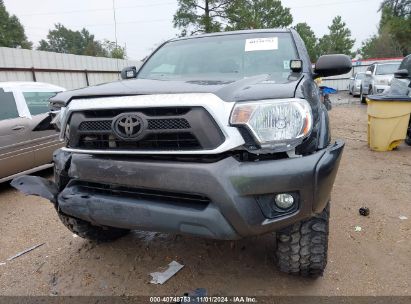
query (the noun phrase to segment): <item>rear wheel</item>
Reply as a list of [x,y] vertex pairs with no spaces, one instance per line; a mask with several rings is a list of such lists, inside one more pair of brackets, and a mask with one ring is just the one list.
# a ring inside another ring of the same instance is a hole
[[361,86],[360,91],[360,99],[361,103],[366,103],[366,99],[363,93],[363,89]]
[[287,273],[292,274],[316,278],[322,276],[327,263],[329,224],[329,204],[323,211],[323,212],[307,220],[299,222],[282,230],[277,233],[277,262],[280,270]]
[[93,241],[104,242],[108,242],[113,241],[124,236],[129,233],[130,230],[124,229],[105,226],[96,226],[86,221],[77,218],[71,217],[65,214],[58,211],[58,215],[62,223],[72,232],[83,238]]

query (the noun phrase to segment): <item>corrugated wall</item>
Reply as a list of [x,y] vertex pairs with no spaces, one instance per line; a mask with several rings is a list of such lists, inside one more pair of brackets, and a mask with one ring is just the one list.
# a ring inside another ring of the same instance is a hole
[[[0,68],[14,68],[27,69],[34,68],[35,77],[37,82],[46,82],[61,86],[67,89],[73,89],[87,86],[86,74],[83,70],[88,70],[87,74],[89,83],[91,85],[117,80],[119,76],[117,72],[127,66],[141,66],[141,61],[125,60],[99,57],[83,56],[50,52],[8,48],[0,47]],[[0,71],[0,81],[33,81],[33,72],[21,70],[9,71]],[[42,69],[61,70],[59,71],[36,71],[36,69]]]

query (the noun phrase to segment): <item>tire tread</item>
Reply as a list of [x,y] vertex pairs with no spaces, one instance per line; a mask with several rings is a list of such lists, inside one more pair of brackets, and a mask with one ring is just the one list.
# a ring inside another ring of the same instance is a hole
[[276,253],[278,266],[281,271],[291,274],[297,274],[304,276],[316,278],[322,276],[327,263],[328,240],[329,230],[329,203],[323,212],[307,220],[297,223],[282,230],[277,233],[277,249]]

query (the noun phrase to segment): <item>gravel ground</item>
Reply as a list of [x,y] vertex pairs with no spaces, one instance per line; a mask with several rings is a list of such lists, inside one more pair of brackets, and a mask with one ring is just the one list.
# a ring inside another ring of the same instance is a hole
[[[213,295],[326,295],[410,295],[411,261],[410,231],[411,225],[411,148],[403,144],[396,151],[379,153],[370,151],[367,146],[367,127],[366,105],[360,105],[358,99],[349,98],[347,92],[332,97],[335,106],[330,113],[333,138],[342,138],[347,142],[332,196],[329,250],[329,262],[324,276],[316,280],[305,279],[286,275],[279,272],[274,265],[274,237],[268,235],[232,242],[216,241],[184,236],[159,233],[135,232],[111,244],[97,244],[74,236],[60,222],[51,204],[41,198],[22,195],[4,183],[0,187],[0,295],[179,295],[199,287],[205,288]],[[149,273],[169,264],[173,259],[185,265],[179,273],[164,285],[151,285]],[[44,245],[12,261],[5,261],[9,257],[40,242]],[[371,214],[367,217],[359,216],[358,209],[363,206],[370,207]],[[40,174],[51,178],[51,170]],[[355,225],[363,229],[359,232],[355,232]],[[405,215],[408,219],[400,220]]]

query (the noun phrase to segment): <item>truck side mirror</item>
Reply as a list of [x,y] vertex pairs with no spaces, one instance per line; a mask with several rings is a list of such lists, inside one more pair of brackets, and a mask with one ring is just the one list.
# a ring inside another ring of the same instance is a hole
[[136,78],[137,74],[137,70],[135,66],[130,66],[132,67],[126,67],[122,69],[121,74],[121,78],[124,80],[129,79]]
[[345,74],[351,71],[352,67],[352,63],[350,58],[346,55],[340,54],[335,54],[331,55],[324,55],[320,57],[317,61],[315,65],[314,72],[314,78],[332,76],[338,75]]
[[409,79],[411,75],[409,75],[409,73],[407,69],[403,69],[399,70],[394,73],[394,77],[398,79]]
[[366,71],[365,75],[367,76],[371,76],[372,74],[372,72],[370,71]]

